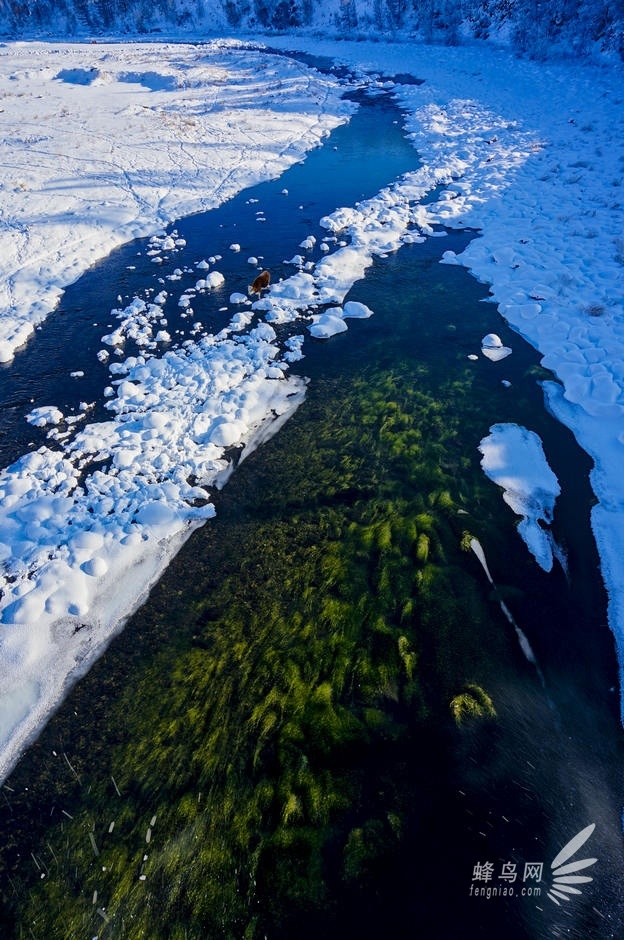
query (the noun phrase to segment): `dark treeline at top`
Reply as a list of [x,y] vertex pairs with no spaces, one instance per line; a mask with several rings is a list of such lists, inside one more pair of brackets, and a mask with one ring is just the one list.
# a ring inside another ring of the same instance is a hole
[[624,59],[624,0],[0,0],[0,35],[11,39],[43,32],[60,37],[113,33],[171,33],[175,28],[193,39],[214,31],[311,29],[347,37],[395,34],[431,41],[454,44],[477,39],[494,41],[537,58],[564,55],[608,54]]

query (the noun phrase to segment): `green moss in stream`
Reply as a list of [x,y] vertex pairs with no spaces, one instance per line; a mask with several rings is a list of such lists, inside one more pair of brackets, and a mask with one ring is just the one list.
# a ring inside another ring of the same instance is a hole
[[[485,616],[478,587],[462,565],[458,516],[465,484],[458,472],[455,407],[441,405],[398,373],[354,380],[342,393],[339,423],[330,396],[313,404],[258,456],[260,486],[253,517],[238,523],[234,533],[243,547],[235,565],[211,571],[212,557],[197,563],[195,588],[186,601],[183,621],[170,624],[178,640],[153,658],[115,708],[112,720],[128,727],[105,772],[92,774],[64,826],[47,834],[57,862],[31,891],[20,916],[35,937],[214,938],[308,937],[341,922],[375,895],[381,908],[392,894],[392,878],[403,866],[407,835],[422,825],[417,794],[426,793],[431,767],[426,748],[434,716],[451,726],[467,712],[493,713],[493,705],[480,687],[479,660],[471,635]],[[202,532],[184,549],[190,562],[201,553]],[[262,475],[280,482],[271,489],[262,485]]]
[[478,685],[471,684],[464,691],[453,697],[450,703],[451,712],[456,723],[460,725],[467,720],[473,719],[493,718],[497,715],[491,699]]

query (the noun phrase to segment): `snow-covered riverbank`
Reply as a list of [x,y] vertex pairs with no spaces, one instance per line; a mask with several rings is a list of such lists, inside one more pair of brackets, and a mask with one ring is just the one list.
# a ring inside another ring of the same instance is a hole
[[[50,427],[50,446],[27,454],[0,474],[0,557],[3,562],[0,651],[0,775],[4,775],[70,685],[89,666],[141,599],[196,525],[215,514],[207,491],[228,472],[224,452],[230,444],[253,446],[266,434],[274,432],[303,398],[304,382],[285,376],[273,330],[266,323],[239,337],[250,318],[245,297],[233,297],[231,328],[214,337],[186,341],[160,359],[163,346],[172,346],[162,307],[183,276],[171,274],[156,297],[152,281],[126,308],[110,310],[117,329],[103,337],[99,360],[110,360],[109,404],[116,418],[105,423],[89,420],[92,403],[85,402],[78,413],[64,416],[52,401],[26,416],[33,425]],[[171,272],[185,240],[162,236],[163,225],[176,217],[215,206],[258,181],[276,178],[354,111],[338,83],[284,57],[244,49],[234,41],[203,46],[127,43],[115,45],[14,44],[0,47],[0,121],[3,132],[0,183],[0,360],[7,362],[53,308],[63,288],[118,244],[155,231],[148,251],[156,273],[165,255],[172,259]],[[192,316],[192,297],[223,285],[213,258],[199,262],[190,286],[178,287],[184,317]],[[123,360],[123,345],[132,340],[144,355]],[[112,285],[109,301],[113,306],[119,288]]]
[[341,100],[338,84],[289,60],[244,49],[234,40],[205,46],[182,44],[103,44],[24,43],[0,44],[0,362],[7,362],[56,303],[63,288],[119,244],[157,231],[160,226],[184,215],[216,206],[245,187],[276,176],[314,146],[352,110]]
[[[322,222],[329,235],[322,260],[281,283],[257,306],[268,322],[246,334],[248,306],[234,314],[230,330],[158,356],[162,300],[137,301],[118,314],[129,330],[142,331],[145,356],[113,362],[110,395],[114,422],[86,424],[75,437],[56,434],[50,447],[25,457],[2,474],[3,552],[6,568],[0,674],[2,709],[0,776],[6,772],[64,691],[67,681],[83,671],[141,597],[193,525],[212,514],[205,489],[223,473],[223,448],[258,438],[268,415],[285,419],[303,392],[287,374],[301,341],[280,349],[270,324],[295,320],[321,303],[339,304],[375,256],[396,250],[404,241],[429,235],[436,224],[479,227],[483,233],[459,259],[448,252],[445,262],[464,264],[492,287],[493,299],[510,324],[533,343],[565,386],[548,385],[549,402],[596,460],[593,486],[600,500],[592,517],[611,601],[610,616],[624,662],[624,607],[620,596],[624,497],[618,467],[624,439],[623,215],[619,192],[624,175],[621,72],[575,65],[539,66],[488,50],[311,41],[282,37],[279,45],[338,57],[361,73],[384,72],[372,85],[392,87],[406,113],[405,125],[422,157],[424,166],[370,200],[341,208]],[[66,46],[17,44],[0,47],[0,113],[7,151],[0,167],[2,346],[5,361],[52,307],[62,287],[117,243],[160,228],[165,221],[218,203],[254,181],[275,176],[349,115],[337,84],[285,59],[245,51],[231,43],[205,47],[165,45]],[[390,74],[407,72],[426,81],[422,86],[387,81]],[[82,478],[91,460],[108,465]],[[492,332],[499,316],[492,305]]]

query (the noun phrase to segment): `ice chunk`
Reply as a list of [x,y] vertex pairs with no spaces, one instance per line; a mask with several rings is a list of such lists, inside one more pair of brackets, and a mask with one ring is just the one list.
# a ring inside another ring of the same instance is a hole
[[225,279],[222,273],[217,271],[213,271],[205,278],[205,285],[207,289],[215,289],[221,286],[225,283]]
[[55,406],[42,406],[34,409],[27,415],[26,420],[34,426],[41,427],[60,423],[63,419],[63,413]]
[[482,340],[482,354],[492,361],[499,361],[507,357],[512,353],[512,349],[503,345],[502,341],[497,334],[489,333]]
[[497,334],[490,333],[483,337],[481,344],[483,348],[499,348],[503,346],[502,340],[500,338]]
[[364,304],[356,301],[349,301],[344,304],[343,311],[343,316],[346,318],[368,318],[373,315],[373,311]]
[[324,339],[329,338],[348,329],[347,325],[344,321],[342,308],[335,307],[330,309],[319,315],[314,315],[312,324],[308,328],[311,335],[315,337]]
[[482,455],[481,466],[488,477],[503,488],[503,499],[522,520],[518,526],[519,533],[540,566],[547,572],[553,568],[553,541],[551,533],[543,528],[542,523],[551,524],[556,499],[560,492],[559,482],[547,462],[539,436],[534,432],[516,424],[496,424],[490,428],[490,434],[480,442],[479,449]]

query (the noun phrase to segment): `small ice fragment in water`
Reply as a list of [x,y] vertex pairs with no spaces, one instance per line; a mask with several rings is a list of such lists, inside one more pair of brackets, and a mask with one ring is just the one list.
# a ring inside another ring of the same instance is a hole
[[343,316],[347,318],[366,319],[373,315],[373,311],[363,303],[355,301],[349,301],[344,304],[343,311]]
[[482,340],[482,354],[492,361],[499,361],[509,356],[512,352],[511,348],[504,346],[500,338],[497,334],[489,333]]

